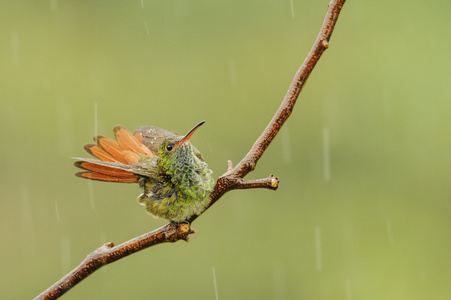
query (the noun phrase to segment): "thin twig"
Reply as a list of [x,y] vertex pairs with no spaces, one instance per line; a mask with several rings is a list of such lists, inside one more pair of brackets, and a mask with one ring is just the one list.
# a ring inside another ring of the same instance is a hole
[[[255,168],[258,161],[290,115],[298,97],[305,83],[323,52],[328,48],[330,39],[342,7],[346,0],[334,0],[329,3],[329,8],[319,34],[312,48],[303,64],[296,74],[284,99],[278,110],[266,128],[243,159],[234,167],[230,160],[227,164],[227,172],[219,177],[211,194],[209,208],[227,192],[234,189],[267,188],[276,190],[280,181],[272,175],[265,179],[250,180],[246,181],[242,179]],[[168,224],[148,233],[116,246],[112,243],[107,243],[88,255],[86,259],[77,267],[34,299],[56,299],[102,266],[154,245],[181,240],[189,241],[188,236],[194,232],[188,223],[181,223],[176,226],[172,224]],[[193,216],[188,222],[192,223],[198,216]]]
[[[329,3],[329,8],[327,12],[320,31],[312,48],[302,65],[295,75],[287,93],[278,110],[263,132],[243,159],[231,170],[232,162],[228,162],[228,171],[219,178],[210,197],[211,201],[209,207],[215,203],[225,192],[235,189],[239,189],[243,183],[242,179],[250,172],[254,170],[258,161],[281,128],[292,112],[297,99],[304,85],[322,54],[329,46],[329,42],[340,12],[346,0],[334,0]],[[198,216],[193,216],[190,221],[194,221]]]

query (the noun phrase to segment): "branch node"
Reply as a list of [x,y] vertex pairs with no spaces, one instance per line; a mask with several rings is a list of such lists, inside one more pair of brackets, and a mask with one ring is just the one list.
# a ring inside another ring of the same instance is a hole
[[322,40],[322,46],[327,49],[329,46],[329,44],[327,40]]
[[179,240],[184,240],[188,242],[189,240],[188,236],[193,233],[195,233],[195,231],[190,227],[190,223],[186,222],[176,223],[174,222],[170,222],[172,223],[167,224],[164,229],[162,233],[164,236],[164,240],[173,243]]
[[191,232],[190,224],[188,223],[179,223],[178,226],[178,228],[181,234],[185,234]]
[[233,162],[230,160],[228,160],[227,163],[227,171],[231,171],[233,168]]
[[271,188],[273,188],[274,190],[278,190],[277,189],[279,185],[279,179],[275,177],[271,174],[270,177],[270,184]]

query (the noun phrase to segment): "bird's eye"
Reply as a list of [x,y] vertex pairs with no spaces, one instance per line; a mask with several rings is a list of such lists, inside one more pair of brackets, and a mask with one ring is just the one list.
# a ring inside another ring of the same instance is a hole
[[172,151],[173,147],[173,146],[169,144],[167,145],[166,146],[166,150],[168,151]]

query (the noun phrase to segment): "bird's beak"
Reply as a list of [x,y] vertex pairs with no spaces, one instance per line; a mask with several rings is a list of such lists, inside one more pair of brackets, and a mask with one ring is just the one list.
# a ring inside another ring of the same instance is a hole
[[205,123],[205,121],[201,121],[186,134],[183,138],[183,139],[178,142],[179,145],[184,144],[188,144],[190,139],[192,135],[199,127]]

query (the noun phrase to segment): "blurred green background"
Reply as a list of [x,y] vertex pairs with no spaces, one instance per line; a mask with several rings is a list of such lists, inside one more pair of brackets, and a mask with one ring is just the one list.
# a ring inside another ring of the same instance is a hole
[[[197,231],[189,243],[164,244],[141,252],[104,267],[67,293],[63,299],[215,299],[215,282],[219,299],[451,299],[451,124],[450,109],[451,79],[449,1],[412,2],[404,1],[348,1],[344,7],[330,45],[311,76],[294,111],[249,178],[261,178],[273,174],[281,180],[279,191],[251,190],[230,192],[192,225]],[[141,125],[154,125],[183,134],[200,120],[208,121],[192,139],[218,177],[226,170],[226,160],[240,161],[276,111],[293,77],[313,44],[327,9],[327,0],[257,1],[63,1],[3,1],[0,5],[0,46],[1,202],[0,299],[31,299],[76,266],[92,251],[109,240],[118,244],[165,224],[163,220],[153,219],[135,201],[141,190],[135,185],[92,182],[74,177],[73,156],[88,156],[81,147],[96,133],[111,137],[113,125],[121,124],[132,130]]]

